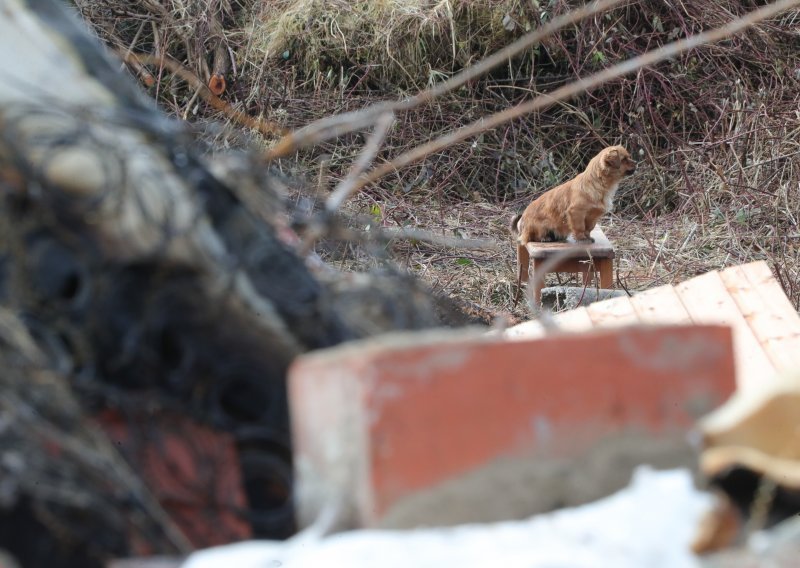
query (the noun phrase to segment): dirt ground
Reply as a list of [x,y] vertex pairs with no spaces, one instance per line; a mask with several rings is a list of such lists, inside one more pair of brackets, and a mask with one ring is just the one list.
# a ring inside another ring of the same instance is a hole
[[[434,236],[484,240],[495,248],[458,248],[412,240],[395,240],[390,247],[392,261],[419,277],[436,292],[460,300],[467,309],[471,308],[487,323],[500,316],[510,316],[512,321],[525,321],[532,315],[522,301],[514,310],[513,303],[516,286],[516,250],[508,228],[508,221],[513,214],[526,206],[530,198],[525,196],[503,204],[491,203],[476,196],[475,200],[440,204],[409,196],[393,196],[392,201],[384,201],[366,192],[355,197],[347,206],[347,213],[368,223],[374,222],[388,229],[408,228],[425,231]],[[600,224],[616,249],[614,277],[616,288],[632,293],[665,284],[674,284],[705,272],[761,258],[765,255],[742,254],[728,250],[712,228],[704,228],[693,218],[676,214],[649,218],[633,218],[629,215],[610,213],[601,218]],[[363,270],[375,266],[375,259],[353,243],[318,246],[317,252],[334,267],[350,270]],[[574,276],[567,274],[547,276],[547,285],[579,283]],[[624,182],[620,189],[621,196],[637,191],[637,175]],[[699,253],[696,245],[698,239],[703,246]]]

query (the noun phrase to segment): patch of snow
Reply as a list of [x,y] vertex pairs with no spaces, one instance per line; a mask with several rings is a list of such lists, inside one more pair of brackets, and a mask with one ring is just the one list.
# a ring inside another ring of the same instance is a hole
[[536,516],[527,520],[443,528],[423,528],[405,531],[359,530],[312,538],[303,533],[286,542],[252,541],[196,552],[187,559],[182,568],[316,568],[325,566],[355,568],[440,568],[447,565],[465,568],[496,566],[512,568],[696,568],[700,565],[688,548],[700,516],[710,505],[710,496],[694,488],[690,473],[685,470],[657,471],[643,465],[636,470],[628,487],[611,496],[587,505]]

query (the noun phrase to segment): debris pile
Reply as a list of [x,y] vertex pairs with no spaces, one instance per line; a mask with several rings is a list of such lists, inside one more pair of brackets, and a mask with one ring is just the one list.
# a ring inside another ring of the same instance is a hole
[[[297,354],[388,329],[419,328],[436,324],[433,297],[419,285],[389,270],[379,277],[364,275],[356,284],[332,270],[311,271],[296,250],[297,238],[288,228],[279,176],[246,151],[211,158],[183,126],[162,116],[59,3],[16,3],[0,24],[0,69],[14,78],[0,86],[0,356],[0,536],[13,534],[24,518],[34,528],[17,538],[3,537],[2,544],[26,566],[100,566],[106,558],[136,554],[184,554],[192,549],[254,536],[284,538],[293,533],[292,470],[285,383],[286,368]],[[40,82],[32,92],[19,88],[28,81]]]

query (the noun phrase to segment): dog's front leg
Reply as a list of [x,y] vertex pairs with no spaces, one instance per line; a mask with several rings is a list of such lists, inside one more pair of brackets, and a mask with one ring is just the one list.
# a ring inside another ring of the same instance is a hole
[[568,222],[570,230],[576,242],[581,243],[593,243],[594,239],[590,236],[586,226],[586,216],[584,211],[572,209],[568,213]]

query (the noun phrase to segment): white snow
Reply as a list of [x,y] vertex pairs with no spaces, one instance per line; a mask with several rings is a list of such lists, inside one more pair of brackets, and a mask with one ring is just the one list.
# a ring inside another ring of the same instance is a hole
[[371,568],[439,568],[447,566],[462,568],[494,567],[521,568],[690,568],[700,566],[688,548],[700,516],[710,505],[710,496],[694,488],[689,472],[685,470],[656,471],[644,466],[636,470],[629,486],[614,495],[587,505],[537,516],[527,520],[480,525],[466,525],[448,528],[428,528],[403,531],[363,530],[341,533],[321,538],[302,533],[286,542],[252,541],[200,551],[189,557],[182,568],[318,568],[322,567]]

